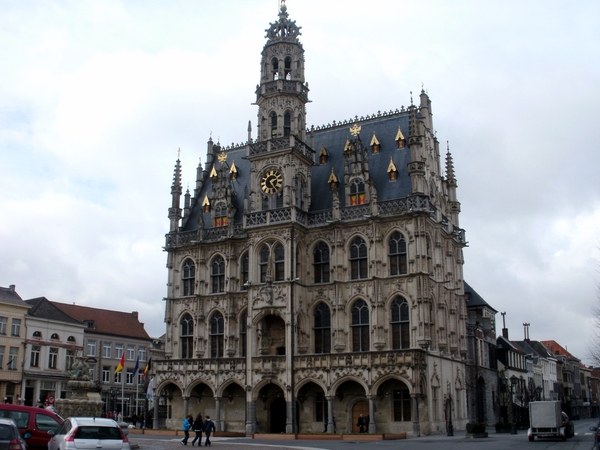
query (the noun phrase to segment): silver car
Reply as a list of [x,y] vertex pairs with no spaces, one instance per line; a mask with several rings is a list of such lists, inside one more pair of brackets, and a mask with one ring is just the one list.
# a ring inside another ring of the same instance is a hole
[[15,423],[12,419],[0,418],[0,450],[26,450],[26,444],[21,435]]
[[130,450],[130,446],[127,437],[120,426],[113,419],[82,417],[72,417],[66,419],[62,425],[57,429],[49,432],[52,436],[48,444],[48,450],[74,450],[91,449],[95,450],[99,449],[106,450]]

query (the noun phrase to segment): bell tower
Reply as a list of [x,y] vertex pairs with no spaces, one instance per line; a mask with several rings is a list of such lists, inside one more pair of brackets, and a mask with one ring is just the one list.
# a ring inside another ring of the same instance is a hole
[[251,211],[261,210],[265,211],[286,208],[307,212],[310,206],[311,194],[311,168],[314,164],[314,151],[305,144],[306,136],[306,105],[308,101],[308,87],[305,81],[304,49],[299,39],[300,29],[293,20],[289,19],[285,1],[282,0],[278,20],[272,23],[266,31],[266,42],[261,54],[261,74],[260,83],[256,89],[256,104],[258,108],[258,135],[256,141],[250,143],[247,158],[252,164],[253,168],[252,186],[250,196]]
[[258,136],[258,142],[292,135],[304,142],[306,131],[306,110],[305,106],[308,101],[308,86],[305,82],[304,71],[304,49],[298,38],[301,33],[299,28],[293,20],[288,19],[287,7],[282,0],[278,21],[271,23],[266,32],[267,42],[263,48],[261,62],[261,79],[256,91],[257,98],[256,103],[259,107],[258,118],[259,125]]

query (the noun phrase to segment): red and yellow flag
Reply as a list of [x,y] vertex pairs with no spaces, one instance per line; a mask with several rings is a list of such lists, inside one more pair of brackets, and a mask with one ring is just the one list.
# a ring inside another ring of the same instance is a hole
[[123,370],[124,366],[125,358],[125,354],[123,353],[120,360],[119,364],[116,369],[115,372],[115,374],[118,373]]

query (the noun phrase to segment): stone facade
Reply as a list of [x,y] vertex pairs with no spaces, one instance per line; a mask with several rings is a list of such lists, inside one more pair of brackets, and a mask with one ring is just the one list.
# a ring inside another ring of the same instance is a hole
[[194,191],[182,194],[181,165],[176,162],[169,215],[170,230],[166,237],[168,288],[165,309],[166,332],[164,358],[152,361],[155,378],[154,427],[179,428],[183,415],[209,414],[220,430],[281,433],[358,432],[358,415],[368,416],[367,430],[372,433],[407,432],[411,435],[445,432],[448,423],[462,430],[468,420],[466,387],[466,312],[462,271],[465,236],[459,225],[460,204],[456,197],[457,183],[449,150],[443,165],[433,125],[430,97],[424,92],[406,108],[325,126],[307,128],[305,104],[309,101],[300,31],[282,3],[278,20],[270,25],[261,60],[260,83],[257,87],[258,129],[254,141],[250,125],[246,144],[225,148],[209,139],[205,167],[198,166]]

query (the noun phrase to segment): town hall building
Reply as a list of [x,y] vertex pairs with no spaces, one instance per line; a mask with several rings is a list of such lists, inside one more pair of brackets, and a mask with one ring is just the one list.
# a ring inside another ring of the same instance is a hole
[[361,413],[368,433],[408,432],[409,436],[445,432],[448,423],[462,430],[468,420],[466,370],[467,348],[463,258],[466,236],[459,224],[460,206],[452,157],[448,149],[442,157],[433,124],[431,99],[423,90],[407,107],[322,126],[308,126],[306,111],[309,95],[300,30],[282,2],[278,19],[269,25],[260,63],[260,79],[254,94],[259,116],[254,130],[250,123],[245,144],[226,148],[209,138],[205,163],[197,167],[194,189],[183,194],[181,161],[176,161],[169,214],[170,228],[166,236],[168,284],[165,306],[166,330],[164,356],[153,361],[155,426],[179,427],[184,415],[209,414],[219,430],[252,433],[355,433]]

